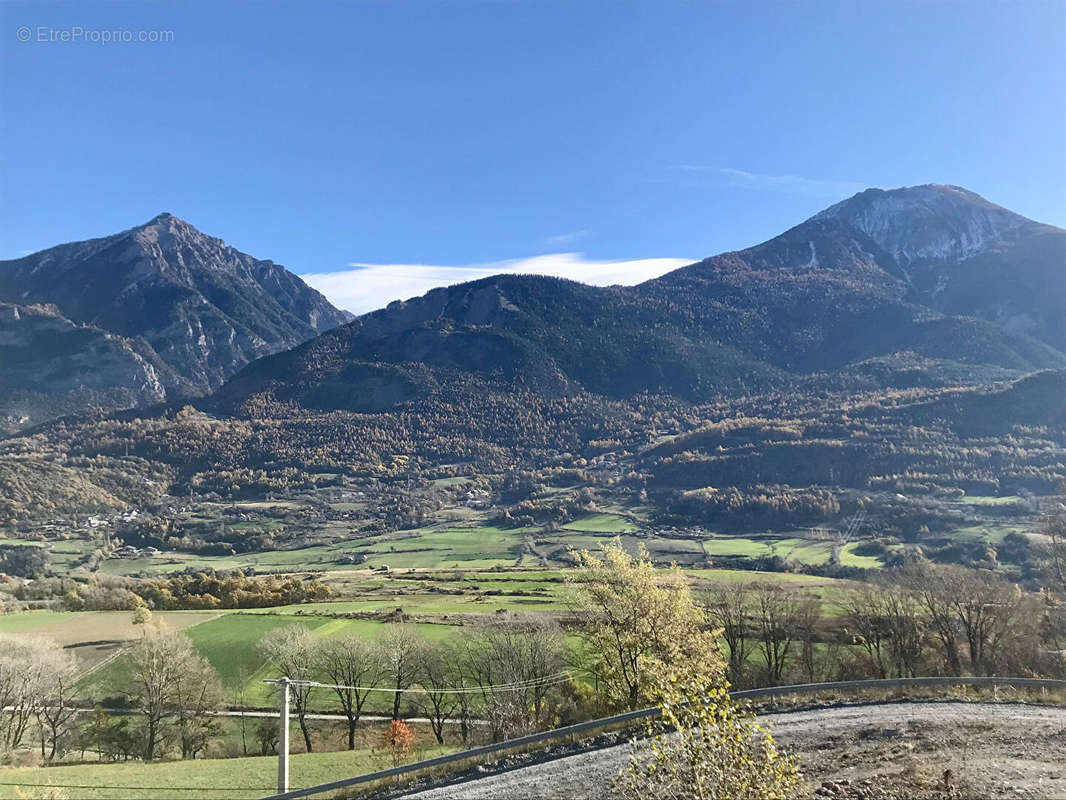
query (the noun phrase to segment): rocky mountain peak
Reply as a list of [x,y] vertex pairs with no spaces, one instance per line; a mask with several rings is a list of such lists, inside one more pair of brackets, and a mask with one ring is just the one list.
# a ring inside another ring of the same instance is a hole
[[957,186],[928,184],[890,190],[868,189],[815,215],[810,222],[836,221],[873,242],[903,269],[914,263],[933,260],[957,262],[970,258],[1012,238],[1019,229],[1034,224],[1028,219],[988,201],[977,194]]
[[147,222],[111,236],[62,245],[17,260],[0,262],[0,301],[23,304],[54,304],[72,323],[92,326],[102,331],[144,343],[153,359],[166,366],[167,396],[209,392],[250,361],[296,345],[347,320],[349,315],[333,307],[325,298],[284,267],[240,252],[170,213],[161,213]]

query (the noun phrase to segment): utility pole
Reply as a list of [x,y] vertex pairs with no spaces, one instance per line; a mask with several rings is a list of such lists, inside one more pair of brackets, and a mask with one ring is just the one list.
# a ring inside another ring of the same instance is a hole
[[280,712],[279,716],[278,769],[277,788],[279,795],[288,792],[289,786],[289,718],[290,685],[292,682],[286,676],[279,679],[264,681],[279,686],[280,690]]

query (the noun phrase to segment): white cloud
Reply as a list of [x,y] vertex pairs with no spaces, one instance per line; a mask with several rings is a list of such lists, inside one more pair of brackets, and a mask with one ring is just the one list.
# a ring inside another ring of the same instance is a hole
[[702,175],[722,185],[750,189],[837,199],[842,199],[869,188],[867,184],[859,182],[808,178],[792,175],[772,175],[760,174],[729,168],[698,165],[680,165],[675,168],[688,173]]
[[574,231],[545,237],[544,242],[550,246],[558,246],[567,245],[586,238],[592,234],[591,230],[587,229],[583,229]]
[[693,263],[696,259],[672,258],[655,258],[621,261],[599,261],[585,259],[580,253],[557,253],[526,258],[463,266],[352,263],[347,271],[302,274],[303,280],[326,296],[336,306],[359,314],[383,307],[393,300],[417,297],[434,288],[482,278],[501,273],[557,276],[600,286],[619,284],[631,285],[659,276],[674,269]]

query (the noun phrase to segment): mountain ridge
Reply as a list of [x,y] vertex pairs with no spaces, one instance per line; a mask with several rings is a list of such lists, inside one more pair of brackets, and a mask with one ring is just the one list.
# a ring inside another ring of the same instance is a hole
[[[937,253],[907,262],[924,266],[923,275],[962,267],[955,284],[965,284],[966,268],[990,259],[975,284],[987,279],[989,270],[1007,271],[1002,255],[1015,253],[1032,238],[1051,234],[1066,243],[1066,232],[1031,222],[958,187],[928,185],[897,190],[867,190],[754,247],[712,257],[632,287],[596,287],[547,277],[501,275],[439,289],[367,314],[292,351],[258,361],[238,374],[218,392],[224,407],[233,408],[251,395],[265,395],[322,409],[381,410],[436,390],[460,373],[495,386],[515,385],[557,396],[584,390],[614,398],[646,392],[673,394],[694,402],[725,394],[788,388],[806,383],[811,374],[840,372],[872,359],[882,359],[882,369],[910,370],[909,363],[942,361],[952,376],[967,364],[977,379],[1066,367],[1056,333],[1066,304],[1056,306],[1054,284],[1035,294],[976,286],[977,294],[995,291],[1000,308],[988,309],[979,302],[960,308],[968,290],[953,288],[954,308],[940,311],[899,268],[898,252]],[[1053,253],[1034,264],[1013,264],[1011,269],[1041,276],[1063,276],[1065,261]],[[913,228],[913,240],[901,240],[900,224]],[[1032,325],[1009,325],[1018,315],[1029,315]],[[964,243],[954,248],[941,247],[945,235]]]
[[[289,348],[348,320],[351,316],[333,307],[326,298],[279,264],[249,256],[204,233],[166,211],[143,224],[109,236],[63,244],[17,259],[0,262],[0,301],[23,306],[49,305],[76,326],[87,326],[137,343],[137,349],[152,354],[148,359],[167,365],[160,375],[167,397],[202,395],[215,389],[243,366],[261,356]],[[111,375],[117,387],[130,382],[119,370]],[[21,346],[32,346],[28,339]]]

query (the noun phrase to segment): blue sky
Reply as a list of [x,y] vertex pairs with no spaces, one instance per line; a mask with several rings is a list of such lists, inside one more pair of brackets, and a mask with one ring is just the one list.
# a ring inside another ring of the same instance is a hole
[[[637,280],[676,264],[763,241],[863,186],[957,183],[1035,219],[1066,227],[1066,4],[1059,2],[798,2],[776,3],[397,0],[333,2],[5,2],[0,4],[0,257],[11,258],[58,243],[113,233],[168,210],[245,251],[308,275],[341,304],[360,310],[446,282],[502,269],[550,272],[588,281]],[[83,41],[95,31],[165,31],[165,42]],[[82,42],[60,40],[80,27]]]

